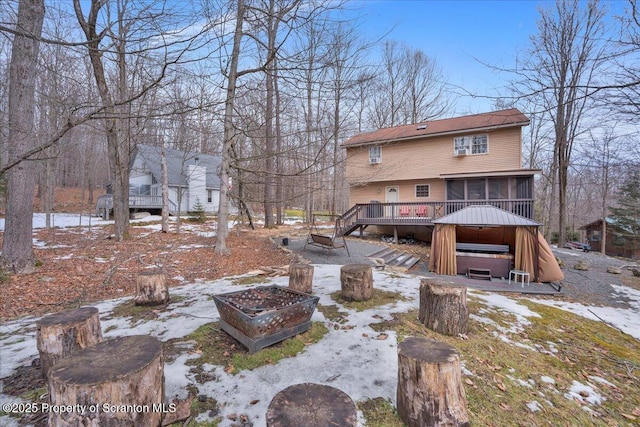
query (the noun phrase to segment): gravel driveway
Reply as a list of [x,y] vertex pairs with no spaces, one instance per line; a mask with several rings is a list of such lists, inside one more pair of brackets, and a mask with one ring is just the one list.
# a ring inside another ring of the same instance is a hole
[[[631,272],[627,268],[619,275],[608,273],[606,268],[610,266],[618,267],[630,264],[630,261],[624,261],[593,252],[585,253],[581,251],[568,249],[553,249],[554,254],[564,262],[563,272],[565,276],[562,286],[562,298],[580,303],[624,308],[628,307],[628,299],[618,293],[612,285],[622,286],[622,276],[631,276]],[[338,249],[330,251],[317,247],[309,247],[304,251],[305,238],[290,238],[287,248],[307,259],[314,264],[332,264],[343,265],[349,263],[363,263],[370,264],[371,260],[366,257],[385,244],[353,238],[347,239],[350,257],[344,249]],[[408,272],[412,274],[419,275],[433,275],[428,270],[427,262],[420,262]],[[576,270],[572,267],[581,260],[586,262],[589,266],[587,271]]]
[[[565,263],[563,270],[565,277],[562,288],[570,298],[579,302],[623,308],[628,308],[628,299],[618,294],[612,285],[623,286],[622,277],[633,275],[629,269],[622,270],[622,274],[607,273],[607,267],[619,267],[632,264],[630,260],[624,261],[594,252],[585,253],[581,251],[568,249],[553,249],[554,254]],[[588,265],[588,270],[583,271],[572,268],[581,260],[585,261]]]

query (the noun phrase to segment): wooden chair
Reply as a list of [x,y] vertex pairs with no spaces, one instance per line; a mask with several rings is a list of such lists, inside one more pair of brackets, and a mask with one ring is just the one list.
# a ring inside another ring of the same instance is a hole
[[427,208],[425,205],[421,205],[416,207],[416,216],[426,216]]
[[399,210],[399,215],[402,216],[410,216],[410,210],[411,210],[410,206],[408,206],[404,205],[406,206],[401,206]]

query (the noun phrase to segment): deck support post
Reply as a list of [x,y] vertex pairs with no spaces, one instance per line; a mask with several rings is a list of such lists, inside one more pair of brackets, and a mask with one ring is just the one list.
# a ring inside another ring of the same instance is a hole
[[398,230],[396,225],[394,225],[394,243],[397,244],[398,244]]

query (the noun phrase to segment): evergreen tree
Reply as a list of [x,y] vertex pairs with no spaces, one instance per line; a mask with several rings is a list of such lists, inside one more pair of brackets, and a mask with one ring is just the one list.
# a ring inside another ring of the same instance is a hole
[[196,198],[196,200],[194,204],[192,209],[191,214],[192,215],[190,219],[191,220],[198,223],[204,223],[206,220],[206,214],[205,209],[199,198]]
[[640,170],[635,170],[628,175],[624,183],[616,194],[617,207],[609,207],[611,213],[610,217],[615,225],[620,228],[626,243],[627,247],[635,249],[640,248]]

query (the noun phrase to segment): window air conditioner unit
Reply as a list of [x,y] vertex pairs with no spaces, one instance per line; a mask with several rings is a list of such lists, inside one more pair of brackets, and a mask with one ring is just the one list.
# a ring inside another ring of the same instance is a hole
[[370,159],[370,164],[379,164],[381,163],[381,159],[378,157],[373,157],[371,158]]
[[468,154],[469,152],[468,148],[464,147],[465,148],[458,148],[455,150],[456,156],[463,156]]

